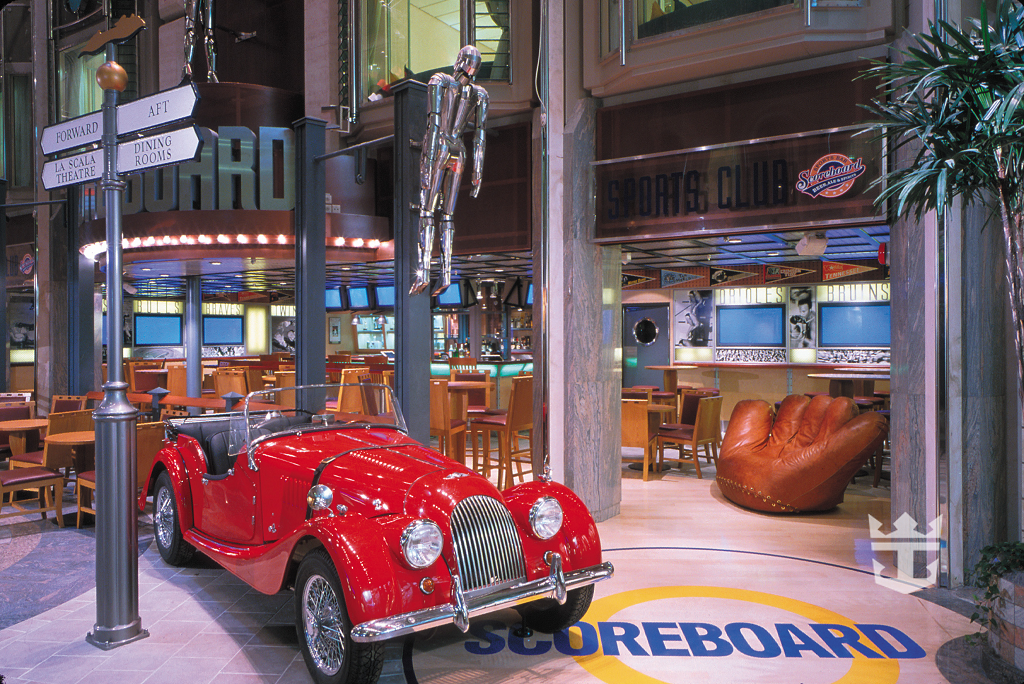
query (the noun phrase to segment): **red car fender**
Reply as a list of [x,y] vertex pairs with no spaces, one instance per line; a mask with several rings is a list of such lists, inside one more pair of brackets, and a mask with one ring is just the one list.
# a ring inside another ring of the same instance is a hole
[[[570,570],[588,567],[601,563],[602,559],[600,538],[596,525],[588,509],[574,492],[562,484],[553,482],[531,481],[513,487],[502,492],[507,506],[517,524],[524,532],[524,550],[528,557],[532,556],[531,550],[541,554],[548,549],[559,551],[562,555],[564,569]],[[563,524],[559,533],[552,540],[544,541],[534,536],[529,520],[530,509],[541,496],[550,496],[558,500],[563,510]]]
[[319,515],[306,523],[307,532],[317,538],[331,557],[340,580],[344,594],[349,617],[353,625],[399,612],[400,594],[393,561],[380,527],[376,522],[357,515],[348,514],[342,517]]
[[174,492],[178,510],[179,526],[183,532],[194,526],[194,520],[191,493],[186,472],[183,461],[176,447],[163,447],[155,458],[147,478],[145,486],[139,496],[139,508],[142,512],[147,504],[147,500],[155,486],[155,480],[161,470],[168,470]]

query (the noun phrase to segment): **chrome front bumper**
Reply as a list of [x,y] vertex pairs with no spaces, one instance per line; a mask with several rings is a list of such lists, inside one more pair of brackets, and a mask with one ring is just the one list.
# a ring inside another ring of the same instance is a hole
[[455,624],[465,632],[468,628],[468,618],[540,599],[551,598],[564,604],[566,592],[610,578],[614,571],[612,564],[608,562],[563,574],[560,560],[555,553],[550,574],[545,578],[529,581],[523,580],[493,587],[487,587],[465,594],[461,591],[458,576],[452,577],[455,584],[455,604],[451,603],[365,622],[355,626],[351,631],[352,640],[361,643],[377,642],[448,624]]

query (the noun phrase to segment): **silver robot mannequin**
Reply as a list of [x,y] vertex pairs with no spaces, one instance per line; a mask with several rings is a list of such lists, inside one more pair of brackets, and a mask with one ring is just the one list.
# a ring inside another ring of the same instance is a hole
[[480,188],[485,148],[485,128],[489,98],[485,89],[472,83],[481,65],[480,53],[474,46],[466,46],[461,49],[455,62],[453,76],[437,72],[426,85],[429,108],[427,127],[422,148],[420,167],[420,215],[418,259],[410,294],[419,294],[429,287],[431,257],[435,224],[435,213],[440,210],[441,271],[434,293],[440,292],[450,285],[453,235],[453,215],[466,156],[463,134],[470,121],[475,119],[475,130],[473,155],[472,196],[477,197]]
[[213,0],[186,0],[185,6],[183,79],[191,81],[193,76],[191,64],[195,53],[196,35],[196,24],[201,22],[204,33],[204,40],[206,49],[208,70],[207,79],[209,83],[219,83],[216,73],[216,52],[213,17]]

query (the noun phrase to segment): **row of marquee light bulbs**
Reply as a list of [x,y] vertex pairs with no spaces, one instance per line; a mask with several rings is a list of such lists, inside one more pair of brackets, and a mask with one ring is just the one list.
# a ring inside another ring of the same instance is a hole
[[[176,246],[211,245],[215,243],[224,245],[237,244],[243,245],[252,244],[267,245],[273,243],[281,245],[294,244],[294,237],[281,234],[276,236],[258,235],[230,235],[220,234],[215,237],[201,234],[196,236],[189,235],[173,236],[166,235],[161,237],[154,236],[129,238],[122,239],[122,250],[151,248],[165,246]],[[376,239],[329,237],[326,241],[327,246],[375,249],[389,246],[390,242]],[[85,245],[80,250],[83,255],[94,261],[108,250],[106,240]]]

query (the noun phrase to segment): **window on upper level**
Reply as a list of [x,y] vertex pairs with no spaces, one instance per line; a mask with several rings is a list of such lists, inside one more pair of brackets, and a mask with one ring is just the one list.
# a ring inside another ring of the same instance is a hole
[[627,26],[631,32],[626,41],[641,40],[664,34],[775,8],[794,4],[794,0],[602,0],[606,27],[604,30],[603,55],[617,51],[622,20],[619,11],[619,2],[626,2]]
[[392,83],[408,78],[425,82],[437,71],[451,73],[453,61],[464,43],[474,44],[481,51],[482,65],[477,81],[511,81],[511,20],[509,0],[392,0],[386,3],[379,0],[363,0],[359,22],[360,32],[360,60],[359,97],[363,100],[374,99],[388,89]]
[[103,92],[96,82],[96,72],[105,60],[103,52],[93,55],[81,55],[81,45],[60,52],[58,61],[59,113],[58,117],[60,121],[101,110],[103,98]]
[[32,122],[32,110],[33,106],[31,72],[31,13],[28,6],[12,5],[5,8],[0,15],[2,26],[3,43],[0,61],[3,71],[0,83],[0,156],[0,175],[8,180],[10,188],[33,186],[34,140]]

